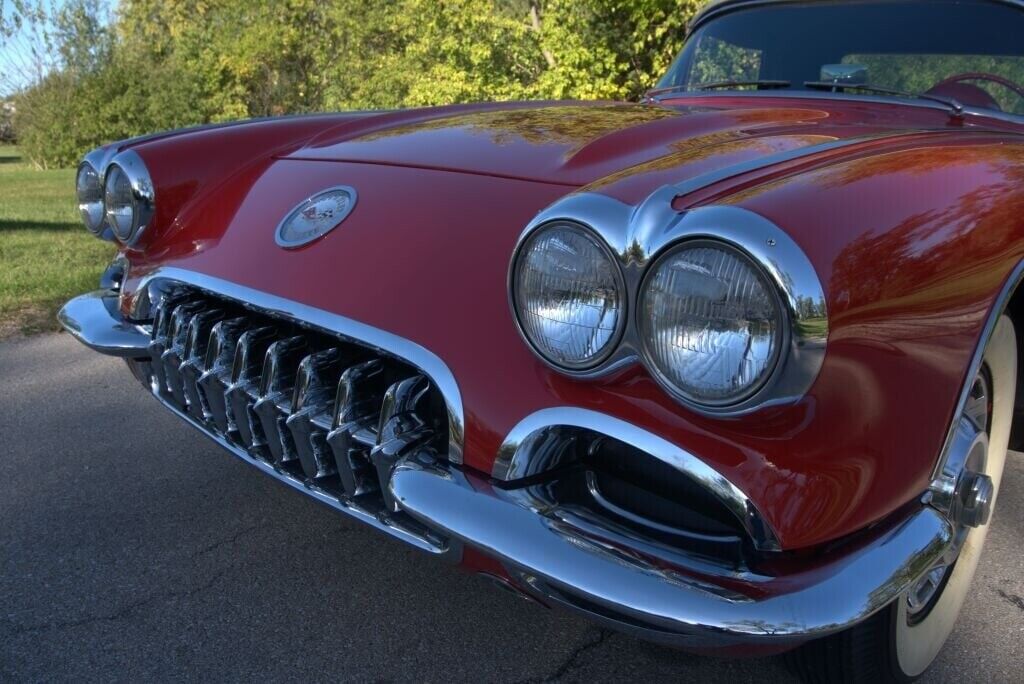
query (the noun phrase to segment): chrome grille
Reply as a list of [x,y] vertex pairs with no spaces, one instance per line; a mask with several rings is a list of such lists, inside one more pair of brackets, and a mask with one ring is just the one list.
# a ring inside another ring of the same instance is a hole
[[396,461],[408,456],[428,463],[446,459],[450,432],[444,399],[425,373],[407,361],[291,319],[190,286],[171,284],[152,294],[152,322],[151,360],[143,370],[155,395],[215,439],[290,482],[316,494],[321,499],[407,539],[415,538],[432,551],[445,551],[447,543],[402,512],[386,486]]

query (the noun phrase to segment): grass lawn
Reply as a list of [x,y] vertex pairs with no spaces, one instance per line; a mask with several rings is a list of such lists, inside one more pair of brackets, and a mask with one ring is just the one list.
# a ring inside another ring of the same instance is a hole
[[62,303],[75,294],[96,288],[99,276],[114,254],[114,245],[95,238],[87,232],[78,216],[74,194],[74,169],[40,171],[33,168],[20,158],[16,147],[0,146],[0,338],[58,329],[54,315]]

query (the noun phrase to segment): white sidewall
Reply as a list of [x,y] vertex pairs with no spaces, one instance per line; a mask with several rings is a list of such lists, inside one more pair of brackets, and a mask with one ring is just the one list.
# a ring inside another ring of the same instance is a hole
[[[961,550],[959,557],[936,604],[922,621],[912,626],[907,624],[907,603],[904,596],[897,600],[898,608],[895,629],[895,651],[899,667],[909,677],[920,675],[931,663],[938,654],[952,630],[972,581],[989,527],[985,526],[970,531]],[[992,480],[997,499],[1004,467],[1012,419],[1016,385],[1017,346],[1013,325],[1008,317],[1002,316],[998,322],[984,354],[984,361],[990,370],[992,381],[992,403],[991,428],[985,472]]]

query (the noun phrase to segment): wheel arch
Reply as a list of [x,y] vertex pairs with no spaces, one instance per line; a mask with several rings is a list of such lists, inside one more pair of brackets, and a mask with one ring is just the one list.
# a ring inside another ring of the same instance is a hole
[[[1017,339],[1018,359],[1024,360],[1024,288],[1020,287],[1021,273],[1022,267],[1018,266],[1013,276],[1017,281],[1009,284],[1013,290],[1003,312],[1012,320]],[[1016,384],[1017,388],[1011,428],[1009,448],[1015,450],[1024,449],[1024,363],[1018,363],[1017,370]]]

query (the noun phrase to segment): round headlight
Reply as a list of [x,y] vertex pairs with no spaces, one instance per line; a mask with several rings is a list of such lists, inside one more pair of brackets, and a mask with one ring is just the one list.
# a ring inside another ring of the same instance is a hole
[[76,179],[76,191],[79,210],[83,221],[88,230],[97,234],[102,228],[104,216],[103,199],[103,189],[99,174],[90,164],[84,163],[79,167]]
[[706,406],[725,406],[739,402],[757,392],[772,373],[779,357],[783,334],[782,309],[777,292],[760,268],[739,250],[723,243],[707,240],[684,242],[659,258],[644,281],[640,295],[639,323],[641,342],[652,369],[661,382],[683,399]]
[[138,211],[136,205],[131,182],[127,174],[120,166],[113,165],[108,168],[105,185],[105,210],[107,221],[118,239],[123,242],[128,242],[135,231]]
[[625,317],[621,274],[609,249],[581,225],[558,221],[537,231],[522,245],[515,264],[512,280],[512,297],[517,318],[527,340],[544,359],[557,366],[571,370],[581,370],[594,366],[610,354],[621,331]]

